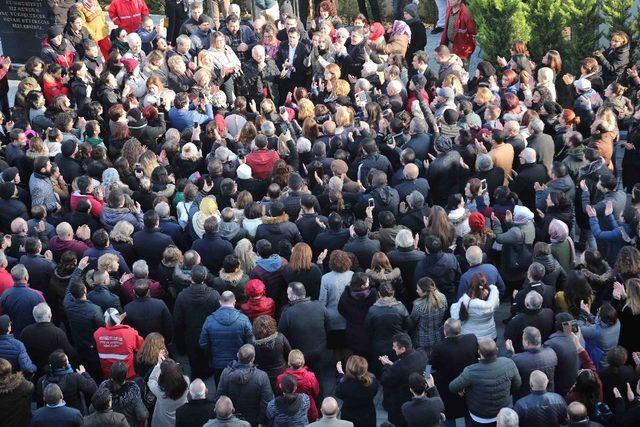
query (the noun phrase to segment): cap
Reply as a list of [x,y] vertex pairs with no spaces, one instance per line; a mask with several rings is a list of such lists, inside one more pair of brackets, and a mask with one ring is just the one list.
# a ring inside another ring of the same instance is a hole
[[575,88],[581,91],[587,91],[591,89],[591,83],[588,79],[584,78],[580,78],[580,79],[574,81],[573,85],[574,83]]
[[140,63],[136,60],[132,58],[123,58],[122,57],[121,62],[124,66],[128,74],[132,73],[139,64]]
[[63,34],[63,27],[59,25],[54,25],[48,29],[47,34],[49,40]]
[[77,148],[77,143],[72,139],[68,139],[64,141],[63,141],[61,145],[61,152],[64,156],[68,157],[74,154]]
[[5,182],[11,182],[15,179],[19,172],[17,168],[15,167],[9,167],[2,172],[2,180]]

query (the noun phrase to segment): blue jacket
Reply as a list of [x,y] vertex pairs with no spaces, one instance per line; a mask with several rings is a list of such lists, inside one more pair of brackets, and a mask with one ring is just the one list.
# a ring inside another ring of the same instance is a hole
[[201,124],[208,122],[214,118],[213,110],[210,104],[206,104],[205,109],[205,114],[203,114],[194,109],[186,110],[182,110],[172,107],[169,111],[168,116],[171,126],[181,132],[186,128],[193,127],[193,123],[197,122]]
[[87,297],[90,301],[99,306],[102,312],[104,312],[109,308],[116,308],[120,312],[122,312],[122,309],[119,297],[115,294],[110,291],[107,287],[103,286],[95,286],[92,290],[88,292]]
[[222,266],[222,262],[226,256],[233,253],[233,245],[218,233],[205,233],[201,239],[195,240],[191,248],[194,250],[201,256],[202,264],[208,268],[213,275],[217,276]]
[[247,316],[242,313],[237,309],[229,307],[221,307],[209,316],[208,316],[202,328],[199,339],[199,344],[201,348],[209,350],[211,354],[212,366],[215,369],[222,369],[237,358],[237,352],[242,345],[249,343],[253,343],[252,326]]
[[499,272],[495,266],[491,264],[480,264],[469,268],[461,277],[456,298],[456,301],[460,299],[467,291],[470,284],[472,276],[476,273],[481,273],[485,275],[490,286],[491,285],[495,285],[498,289],[501,296],[504,294],[506,288],[502,278]]
[[19,337],[22,329],[31,324],[35,323],[32,312],[34,307],[45,300],[41,292],[31,288],[27,285],[23,283],[16,283],[14,286],[6,290],[0,298],[0,310],[2,314],[6,314],[10,317],[12,325],[12,331],[15,336]]
[[83,417],[80,411],[77,409],[66,406],[63,400],[62,405],[52,407],[47,405],[35,411],[31,421],[31,427],[45,427],[49,426],[64,427],[79,427],[83,425]]
[[23,343],[17,339],[14,338],[12,334],[0,335],[0,358],[8,360],[11,364],[14,372],[20,371],[28,373],[32,373],[36,372],[37,368],[32,362]]
[[604,221],[610,231],[604,231],[602,230],[597,216],[588,218],[591,230],[596,240],[602,243],[606,243],[607,248],[606,255],[606,259],[610,265],[614,265],[617,259],[618,254],[622,247],[626,245],[632,244],[632,235],[634,234],[629,225],[625,223],[618,223],[613,214],[604,217]]

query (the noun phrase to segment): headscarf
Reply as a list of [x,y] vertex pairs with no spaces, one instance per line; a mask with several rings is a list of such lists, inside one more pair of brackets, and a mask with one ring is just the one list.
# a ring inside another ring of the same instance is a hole
[[569,243],[571,255],[571,262],[574,266],[576,257],[574,244],[572,239],[569,235],[569,231],[568,226],[564,222],[554,218],[549,225],[549,231],[550,239],[551,243],[562,243],[566,241]]
[[513,223],[516,225],[523,225],[530,221],[534,220],[534,215],[530,209],[524,206],[516,205],[513,212]]
[[118,171],[114,168],[108,168],[102,172],[102,182],[104,186],[108,186],[113,183],[119,181],[120,179]]
[[396,36],[405,35],[411,38],[411,30],[407,23],[404,21],[399,20],[395,20],[393,24],[391,34],[392,36]]
[[385,31],[384,27],[381,23],[377,22],[375,22],[371,24],[369,28],[370,32],[370,36],[369,37],[371,41],[375,41],[379,39],[380,37],[384,36]]
[[193,219],[193,227],[196,234],[201,239],[205,233],[204,228],[204,224],[207,219],[215,215],[219,221],[220,217],[217,202],[214,197],[204,197],[200,203],[199,211],[194,214]]

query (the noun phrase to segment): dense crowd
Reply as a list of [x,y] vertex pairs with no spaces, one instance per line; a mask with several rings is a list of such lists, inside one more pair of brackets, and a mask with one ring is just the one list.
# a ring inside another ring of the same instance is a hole
[[607,48],[581,60],[579,70],[569,70],[558,51],[550,50],[541,58],[531,58],[524,42],[514,42],[510,58],[497,57],[468,68],[476,46],[476,24],[462,0],[437,1],[441,17],[429,36],[440,40],[435,52],[426,52],[427,31],[415,5],[393,0],[394,22],[382,25],[377,1],[370,1],[375,23],[368,20],[365,1],[357,1],[361,12],[351,23],[340,19],[333,0],[297,3],[297,18],[289,1],[255,0],[248,16],[228,1],[166,0],[166,27],[154,25],[144,0],[113,0],[108,7],[109,23],[97,0],[50,1],[56,24],[48,29],[40,51],[17,70],[19,82],[15,99],[8,101],[11,58],[0,58],[0,415],[4,426],[284,426],[375,426],[384,407],[390,426],[453,426],[463,418],[466,426],[640,426],[640,141],[640,77],[632,61],[629,36],[614,30]]

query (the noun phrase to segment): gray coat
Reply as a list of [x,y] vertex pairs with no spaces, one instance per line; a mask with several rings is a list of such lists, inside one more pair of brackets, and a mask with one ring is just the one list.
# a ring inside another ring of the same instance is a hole
[[38,205],[44,205],[47,211],[50,212],[56,211],[59,205],[59,202],[55,192],[50,178],[35,173],[31,175],[29,182],[29,190],[31,195],[32,207]]
[[554,350],[557,356],[557,366],[555,371],[554,380],[555,392],[563,396],[565,396],[570,389],[574,384],[580,363],[572,337],[562,332],[554,332],[544,344]]
[[481,359],[478,363],[465,367],[461,374],[449,384],[449,388],[452,393],[457,393],[464,390],[466,403],[470,413],[483,418],[495,418],[502,407],[510,407],[512,403],[511,395],[520,388],[522,381],[516,365],[511,359],[503,357]]

